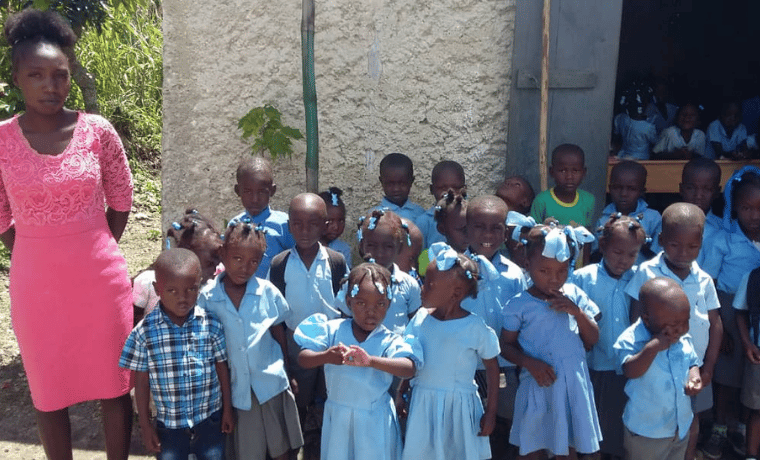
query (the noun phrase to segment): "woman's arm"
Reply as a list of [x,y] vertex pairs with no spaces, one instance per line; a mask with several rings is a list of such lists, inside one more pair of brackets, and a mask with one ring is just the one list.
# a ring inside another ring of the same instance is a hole
[[15,227],[11,226],[11,227],[0,235],[0,239],[10,253],[12,253],[15,240]]
[[106,219],[110,230],[115,240],[118,242],[122,236],[127,223],[130,211],[117,211],[109,207],[106,211]]

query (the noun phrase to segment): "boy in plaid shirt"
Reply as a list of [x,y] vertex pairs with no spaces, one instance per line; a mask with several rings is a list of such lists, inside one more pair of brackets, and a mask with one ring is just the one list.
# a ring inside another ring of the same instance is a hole
[[[191,250],[177,248],[163,252],[154,263],[156,278],[154,286],[160,298],[159,306],[146,316],[131,332],[126,342],[118,366],[135,371],[136,388],[135,393],[143,439],[147,450],[158,453],[158,459],[187,459],[191,452],[200,460],[224,460],[225,433],[230,433],[234,426],[225,340],[221,323],[196,305],[201,279],[200,261]],[[155,428],[150,422],[149,394],[152,394],[157,411]]]

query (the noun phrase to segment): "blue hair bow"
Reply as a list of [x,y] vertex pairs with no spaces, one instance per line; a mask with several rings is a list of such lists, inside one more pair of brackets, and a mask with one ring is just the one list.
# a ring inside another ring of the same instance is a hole
[[172,222],[171,226],[176,230],[181,230],[182,228],[181,224],[175,221],[176,222]]
[[409,226],[407,223],[403,222],[402,221],[401,226],[406,232],[406,234],[407,246],[411,247],[412,245],[412,243],[409,231]]
[[446,271],[452,268],[457,262],[459,253],[446,243],[442,242],[438,242],[431,245],[428,252],[429,261],[435,261],[439,271]]
[[479,270],[479,274],[480,278],[489,281],[497,280],[500,275],[498,271],[491,261],[482,255],[474,255],[474,254],[470,257],[478,264]]
[[534,218],[530,216],[526,216],[520,213],[513,211],[509,211],[505,223],[505,225],[509,226],[514,225],[515,227],[513,231],[511,236],[513,240],[517,241],[521,241],[521,235],[523,228],[534,228],[537,224]]
[[339,206],[338,195],[335,193],[331,193],[331,198],[332,206]]
[[565,262],[571,258],[571,247],[578,249],[585,243],[593,242],[595,238],[585,227],[573,227],[567,226],[562,229],[558,227],[551,228],[545,236],[545,243],[542,256],[555,259],[561,262]]
[[250,225],[252,223],[252,219],[248,216],[242,216],[244,217],[240,218],[240,222],[246,224]]

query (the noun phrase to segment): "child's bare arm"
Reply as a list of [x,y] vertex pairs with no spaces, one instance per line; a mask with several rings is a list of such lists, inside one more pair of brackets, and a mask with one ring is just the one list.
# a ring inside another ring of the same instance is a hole
[[513,363],[528,370],[538,384],[542,387],[550,386],[556,380],[556,376],[551,366],[540,360],[529,356],[523,352],[517,340],[519,333],[518,331],[510,331],[502,329],[500,338],[501,352],[501,356]]
[[[290,358],[286,335],[286,327],[284,322],[280,324],[271,326],[269,330],[271,334],[280,347],[283,355],[284,366],[287,373],[290,368]],[[296,380],[288,375],[290,385],[294,394],[298,394],[298,385]]]
[[407,379],[403,379],[399,384],[394,398],[394,402],[398,416],[402,418],[406,417],[407,413],[406,401],[404,400],[404,396],[410,388],[410,381]]
[[216,372],[220,383],[222,399],[222,433],[231,433],[234,428],[234,417],[231,399],[231,392],[230,377],[228,367],[226,361],[217,361],[215,364]]
[[556,293],[556,295],[549,300],[549,305],[552,309],[570,314],[575,318],[579,328],[579,334],[586,350],[590,350],[599,340],[599,329],[597,324],[570,299],[561,293]]
[[406,379],[414,376],[416,368],[415,364],[410,358],[404,357],[389,358],[369,355],[364,349],[356,345],[351,345],[345,354],[343,363],[350,366],[367,367],[371,367],[378,370],[389,373],[395,376]]
[[723,336],[723,324],[718,309],[708,311],[709,324],[709,337],[708,346],[705,353],[704,363],[701,369],[701,377],[703,385],[707,385],[711,382],[715,365],[720,351],[720,347]]
[[489,436],[495,427],[497,409],[498,407],[499,379],[499,366],[496,358],[482,360],[486,369],[487,390],[487,401],[484,414],[481,419],[479,436]]
[[635,299],[631,299],[629,315],[630,323],[632,324],[636,322],[640,318],[643,313],[644,309],[643,304],[640,300]]
[[658,353],[668,348],[671,344],[670,340],[662,333],[655,336],[646,344],[642,350],[629,358],[622,366],[623,372],[626,377],[630,379],[641,377],[648,370]]
[[299,352],[298,359],[299,365],[304,368],[314,368],[326,364],[343,365],[343,356],[348,349],[343,345],[336,345],[338,346],[333,346],[324,351],[319,352],[307,349],[303,349]]
[[697,394],[704,388],[705,383],[706,382],[702,381],[700,370],[698,366],[692,366],[689,370],[688,380],[685,386],[685,393],[689,396],[693,396]]
[[760,349],[751,341],[749,333],[749,326],[748,311],[736,310],[735,315],[738,330],[745,352],[746,358],[753,364],[760,364]]
[[135,371],[135,396],[138,413],[138,417],[139,423],[142,433],[143,442],[147,450],[155,453],[160,452],[161,448],[159,437],[150,419],[150,399],[149,376],[148,372]]

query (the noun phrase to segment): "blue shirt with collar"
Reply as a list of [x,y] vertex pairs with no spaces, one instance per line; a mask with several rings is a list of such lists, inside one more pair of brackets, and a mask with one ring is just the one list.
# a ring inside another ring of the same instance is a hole
[[227,361],[225,338],[221,322],[196,305],[181,326],[176,324],[165,314],[163,306],[159,303],[159,307],[147,314],[130,333],[123,348],[119,361],[119,367],[149,374],[149,384],[157,412],[156,418],[168,429],[191,428],[200,423],[222,407],[220,383],[216,371],[216,362]]
[[760,250],[744,233],[736,224],[736,229],[733,233],[723,229],[715,234],[706,250],[703,269],[717,280],[717,288],[729,294],[735,294],[743,275],[760,265]]
[[288,389],[289,385],[281,347],[269,332],[270,328],[285,321],[290,315],[290,310],[285,299],[276,287],[269,281],[253,277],[247,282],[245,292],[241,300],[239,309],[234,306],[225,291],[223,281],[226,274],[222,273],[208,284],[202,291],[197,303],[219,318],[223,325],[226,338],[232,387],[232,403],[235,408],[248,411],[252,408],[251,388],[262,405],[278,394]]
[[[661,231],[661,223],[662,219],[660,213],[655,210],[650,208],[644,199],[639,198],[636,209],[628,215],[633,217],[641,215],[641,224],[645,231],[647,236],[652,238],[651,248],[652,252],[656,254],[662,249],[659,245],[659,235]],[[615,204],[610,202],[602,211],[602,215],[597,221],[595,231],[606,224],[612,214],[618,212]],[[646,260],[640,253],[636,263],[640,263]],[[593,249],[598,248],[598,239],[593,242]]]
[[709,330],[710,324],[708,312],[720,308],[714,283],[710,275],[703,271],[696,262],[692,262],[690,272],[684,280],[672,272],[665,262],[663,251],[650,260],[640,264],[638,270],[625,288],[625,292],[634,299],[638,300],[641,287],[647,280],[663,276],[675,280],[685,293],[690,303],[691,309],[689,324],[689,330],[694,348],[699,358],[703,359],[709,343]]
[[717,278],[717,273],[713,274],[707,269],[714,270],[715,267],[706,260],[707,254],[707,250],[713,243],[718,234],[723,230],[723,219],[714,214],[711,210],[706,215],[702,241],[702,246],[700,250],[697,262],[703,270],[707,271],[713,278]]
[[267,249],[255,274],[258,278],[266,278],[272,258],[284,250],[289,249],[295,246],[295,241],[289,230],[288,221],[288,214],[281,211],[272,210],[268,205],[264,210],[257,215],[253,216],[245,210],[231,219],[228,225],[235,225],[246,217],[250,219],[253,225],[261,225],[266,228],[266,235]]
[[[701,361],[695,352],[688,334],[685,335],[667,349],[658,353],[647,371],[640,377],[628,380],[625,386],[625,391],[629,398],[624,410],[623,421],[626,427],[635,434],[653,439],[672,438],[677,435],[682,440],[688,435],[693,416],[691,398],[684,393],[690,367],[701,365]],[[641,318],[622,333],[614,345],[620,367],[634,355],[640,352],[652,337]]]
[[409,199],[401,206],[391,203],[388,199],[384,197],[379,205],[372,209],[378,209],[391,211],[403,218],[407,219],[414,222],[419,215],[425,212],[424,208],[412,202]]
[[597,371],[612,371],[619,369],[619,362],[612,347],[619,336],[630,324],[629,316],[630,308],[630,296],[625,293],[625,287],[634,275],[636,267],[625,272],[617,279],[612,277],[606,269],[603,259],[600,263],[588,265],[573,272],[569,281],[582,289],[599,308],[602,313],[598,323],[600,333],[599,340],[587,354],[587,361],[590,369]]
[[435,214],[435,206],[432,207],[420,214],[414,222],[420,230],[423,236],[423,248],[428,248],[433,244],[437,242],[445,242],[446,240],[445,236],[440,233],[437,228],[437,223],[434,218]]

